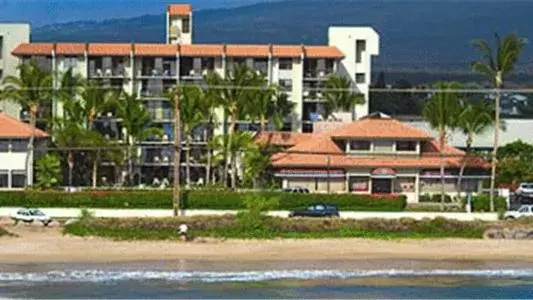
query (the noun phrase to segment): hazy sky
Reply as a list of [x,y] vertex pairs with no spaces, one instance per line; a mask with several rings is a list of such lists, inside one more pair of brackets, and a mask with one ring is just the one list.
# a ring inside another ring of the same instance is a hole
[[217,8],[224,7],[231,7],[262,2],[268,0],[160,0],[0,0],[0,22],[30,22],[33,26],[82,20],[101,20],[113,18],[120,18],[137,16],[147,14],[157,14],[164,13],[166,5],[173,3],[189,3],[193,5],[193,9]]

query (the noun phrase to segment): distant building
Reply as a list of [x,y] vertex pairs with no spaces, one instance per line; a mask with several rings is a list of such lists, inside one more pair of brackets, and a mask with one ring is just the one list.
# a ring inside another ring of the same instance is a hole
[[[203,82],[203,75],[212,70],[223,76],[237,64],[244,64],[266,75],[268,82],[277,84],[295,105],[293,113],[285,120],[284,131],[312,132],[314,123],[323,112],[323,97],[318,90],[332,73],[349,77],[353,88],[365,95],[366,103],[353,108],[353,113],[357,116],[367,115],[369,106],[368,92],[371,76],[372,57],[379,54],[379,36],[371,27],[330,27],[328,34],[329,45],[289,45],[195,44],[193,37],[193,12],[191,6],[181,4],[168,6],[166,21],[166,44],[122,43],[32,43],[23,42],[11,53],[24,62],[31,58],[37,59],[42,66],[58,74],[72,69],[86,78],[102,81],[113,87],[122,87],[127,93],[136,93],[152,113],[154,123],[161,127],[165,134],[157,140],[145,141],[152,148],[143,150],[139,164],[146,176],[146,182],[152,182],[154,172],[169,174],[172,166],[172,151],[169,147],[173,139],[172,107],[164,96],[165,92],[176,84],[197,84]],[[204,171],[200,160],[203,149],[192,154],[196,167],[191,180],[195,181]],[[196,129],[193,147],[206,144],[203,128]],[[62,115],[62,106],[57,102],[52,109],[54,115]],[[248,122],[239,121],[239,129],[246,130],[252,128]],[[222,125],[214,131],[219,134],[224,133],[226,127]],[[217,111],[220,120],[223,113],[221,109]]]
[[[293,146],[272,156],[272,166],[275,170],[275,176],[281,179],[283,188],[304,187],[313,192],[376,194],[405,194],[409,203],[417,203],[421,194],[439,194],[441,189],[440,162],[439,152],[440,144],[424,132],[382,114],[373,114],[352,123],[339,123],[337,128],[303,137]],[[459,170],[465,157],[465,153],[453,147],[445,145],[443,149],[445,165],[445,193],[457,195]],[[480,191],[482,179],[490,178],[487,174],[488,162],[478,158],[470,158],[467,162],[460,190],[475,192]],[[278,138],[268,138],[278,136],[273,133],[264,133],[256,137],[257,141],[280,145],[284,145],[285,140]]]
[[[0,112],[0,189],[19,189],[25,187],[27,175],[29,178],[29,184],[33,184],[33,163],[30,163],[30,168],[26,174],[26,158],[28,151],[28,144],[32,129],[29,125],[5,114]],[[35,132],[35,149],[38,151],[43,142],[48,136],[45,132],[38,129]],[[34,161],[33,160],[34,153],[30,153],[30,162]]]
[[[11,54],[16,47],[22,43],[28,43],[30,38],[30,25],[23,23],[0,23],[0,84],[5,77],[18,74],[17,69],[19,63],[19,59]],[[19,106],[13,103],[5,101],[0,101],[0,110],[13,117],[19,118],[20,110]]]

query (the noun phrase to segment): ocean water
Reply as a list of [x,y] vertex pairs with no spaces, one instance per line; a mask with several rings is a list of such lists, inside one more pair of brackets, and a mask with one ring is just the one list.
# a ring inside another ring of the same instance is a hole
[[252,298],[365,298],[453,299],[458,298],[495,299],[524,299],[533,297],[533,267],[525,263],[459,262],[368,261],[364,262],[338,262],[275,262],[265,263],[213,262],[207,263],[175,262],[104,264],[64,264],[0,265],[0,298],[213,298],[247,299]]

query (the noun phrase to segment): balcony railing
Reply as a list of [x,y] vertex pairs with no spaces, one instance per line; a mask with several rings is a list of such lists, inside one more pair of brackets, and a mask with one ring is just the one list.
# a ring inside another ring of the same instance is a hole
[[335,72],[334,71],[333,69],[306,69],[308,70],[304,70],[304,78],[306,79],[310,79],[325,80],[331,75]]
[[113,68],[98,68],[90,69],[89,72],[89,77],[98,78],[122,78],[129,77],[124,67],[115,67]]

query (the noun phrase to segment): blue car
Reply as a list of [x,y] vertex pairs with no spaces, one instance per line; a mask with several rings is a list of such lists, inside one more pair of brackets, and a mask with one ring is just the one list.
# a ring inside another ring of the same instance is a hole
[[339,217],[340,215],[337,207],[333,205],[320,204],[316,204],[308,207],[309,208],[298,210],[294,210],[289,213],[289,217]]

